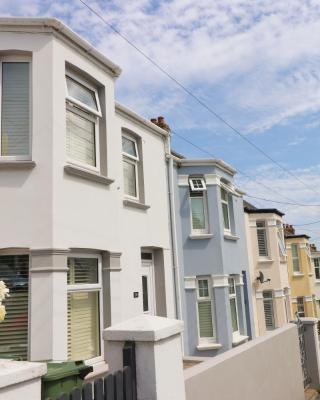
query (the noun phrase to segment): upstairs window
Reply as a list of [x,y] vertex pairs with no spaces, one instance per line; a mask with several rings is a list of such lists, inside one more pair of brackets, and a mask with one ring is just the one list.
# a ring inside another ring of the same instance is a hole
[[0,140],[0,156],[8,159],[21,160],[26,160],[31,158],[31,148],[30,144],[31,140],[30,127],[31,94],[30,79],[31,71],[30,62],[26,61],[15,61],[10,57],[0,59],[0,65],[1,83],[0,87],[1,93],[1,117]]
[[266,222],[264,221],[256,221],[257,231],[258,250],[260,258],[261,257],[267,257],[268,255],[268,246],[267,239]]
[[221,200],[223,216],[224,227],[224,231],[228,233],[232,232],[231,231],[231,212],[232,196],[225,188],[221,187]]
[[133,199],[138,200],[139,198],[139,181],[138,176],[140,159],[138,149],[137,140],[132,136],[122,134],[122,147],[123,163],[124,185],[124,192],[125,196]]
[[275,329],[274,305],[273,302],[273,295],[272,291],[263,291],[263,301],[265,320],[266,330],[271,330]]
[[304,298],[302,297],[297,297],[297,312],[299,317],[305,317],[305,311],[304,302]]
[[203,234],[208,233],[208,219],[207,206],[206,187],[205,182],[203,178],[190,178],[189,183],[190,193],[189,191],[190,199],[191,218],[192,232],[195,234]]
[[317,280],[320,280],[320,265],[319,258],[315,258],[314,261],[315,276]]
[[283,227],[282,223],[279,221],[277,221],[277,235],[279,251],[280,257],[283,258],[287,255],[286,250]]
[[293,272],[295,273],[299,273],[300,271],[300,264],[299,249],[298,244],[291,244],[292,262],[293,268]]
[[67,92],[66,101],[67,150],[67,156],[69,161],[77,164],[86,168],[97,170],[99,169],[99,120],[101,116],[100,106],[98,93],[96,88],[74,76],[66,75],[66,88]]
[[233,334],[239,334],[239,321],[237,303],[236,287],[235,283],[235,279],[232,277],[228,279],[229,285],[229,299],[231,315],[231,319]]

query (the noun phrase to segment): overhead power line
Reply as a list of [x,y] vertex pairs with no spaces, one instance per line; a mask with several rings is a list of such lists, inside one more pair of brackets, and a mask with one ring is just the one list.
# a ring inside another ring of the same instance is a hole
[[303,224],[290,224],[296,227],[298,227],[312,225],[319,223],[320,223],[320,220],[317,220],[315,221]]
[[216,117],[221,122],[231,129],[234,133],[240,137],[250,145],[257,151],[259,152],[285,172],[294,178],[308,189],[320,196],[320,193],[314,190],[314,188],[310,186],[297,176],[291,171],[274,159],[261,148],[249,139],[236,128],[232,125],[219,114],[211,107],[209,106],[195,94],[168,72],[159,64],[155,61],[146,53],[142,50],[127,37],[123,34],[103,17],[101,14],[89,5],[83,0],[78,0],[86,7],[97,17],[113,31],[118,35],[124,40],[139,53],[151,63],[161,72],[165,75],[185,92],[203,107],[210,113]]
[[253,198],[259,200],[275,203],[279,204],[292,205],[296,206],[311,207],[320,207],[320,204],[311,204],[295,203],[279,201],[265,198],[261,197],[253,196],[246,194],[247,197]]

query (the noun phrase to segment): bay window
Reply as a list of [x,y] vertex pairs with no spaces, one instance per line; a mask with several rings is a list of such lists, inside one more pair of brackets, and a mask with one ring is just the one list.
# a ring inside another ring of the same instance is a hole
[[197,279],[197,301],[198,321],[198,325],[199,339],[200,343],[209,342],[216,342],[216,328],[215,317],[213,309],[213,301],[212,290],[209,284],[210,280],[207,278],[201,278],[203,277]]
[[139,199],[139,181],[138,177],[139,161],[140,163],[137,141],[133,136],[122,134],[122,144],[123,164],[124,186],[124,192],[125,196],[137,200]]
[[89,169],[98,170],[100,161],[99,158],[99,121],[101,114],[99,99],[97,89],[73,75],[68,73],[66,76],[66,117],[67,139],[67,157],[69,162],[78,164],[78,165]]
[[320,265],[319,258],[314,258],[314,262],[315,276],[316,280],[320,280]]
[[224,229],[225,232],[230,233],[231,231],[231,221],[230,219],[231,215],[230,208],[231,210],[230,204],[232,200],[232,198],[228,191],[222,187],[221,188],[221,201],[223,217]]
[[263,300],[264,310],[265,320],[266,330],[271,330],[275,329],[274,305],[273,302],[273,295],[272,291],[263,291]]
[[283,227],[282,223],[279,221],[277,221],[277,231],[278,245],[279,249],[280,257],[283,258],[287,255],[286,250]]
[[206,190],[206,186],[203,178],[189,178],[190,196],[191,222],[192,232],[196,234],[204,234],[209,232],[207,202]]
[[300,273],[300,264],[299,249],[298,244],[291,244],[292,261],[293,269],[293,273]]
[[269,254],[268,249],[267,234],[266,221],[258,221],[256,222],[257,230],[257,236],[258,248],[259,256],[262,257],[267,257]]
[[72,257],[68,258],[68,273],[67,277],[68,287],[68,359],[73,360],[85,360],[95,358],[101,355],[101,330],[100,326],[101,322],[101,309],[102,305],[101,298],[101,261],[99,257],[95,256],[82,256],[78,257]]
[[4,304],[6,308],[6,315],[4,320],[0,324],[0,358],[16,358],[24,360],[28,360],[28,324],[29,284],[29,255],[0,255],[0,279],[3,280],[10,291],[9,296],[5,299]]
[[31,153],[31,120],[30,116],[31,106],[31,78],[31,63],[24,58],[6,57],[0,57],[0,68],[1,82],[0,86],[1,106],[0,146],[0,157],[15,160],[26,160],[30,159]]

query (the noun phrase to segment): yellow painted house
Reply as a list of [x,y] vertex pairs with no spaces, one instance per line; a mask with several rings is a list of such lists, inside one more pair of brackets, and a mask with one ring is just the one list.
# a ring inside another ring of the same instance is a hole
[[292,308],[295,316],[296,311],[300,317],[313,317],[318,318],[317,312],[315,290],[315,276],[311,261],[311,255],[309,241],[309,236],[302,234],[296,234],[294,228],[290,225],[285,225],[285,237],[287,256],[289,282],[291,289]]

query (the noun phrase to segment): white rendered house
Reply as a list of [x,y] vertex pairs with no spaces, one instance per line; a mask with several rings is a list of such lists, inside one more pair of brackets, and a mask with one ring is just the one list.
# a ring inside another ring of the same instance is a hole
[[113,85],[121,70],[59,21],[52,19],[1,18],[0,22],[1,114],[0,147],[0,279],[5,280],[12,292],[7,304],[7,319],[0,326],[0,357],[11,356],[32,360],[51,360],[84,359],[94,363],[105,359],[101,332],[106,327],[143,313],[174,317],[174,309],[170,233],[168,220],[169,204],[167,193],[166,155],[169,137],[167,132],[115,102]]

